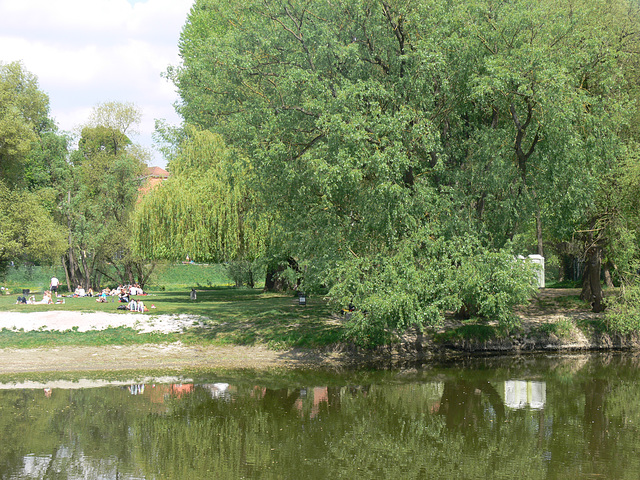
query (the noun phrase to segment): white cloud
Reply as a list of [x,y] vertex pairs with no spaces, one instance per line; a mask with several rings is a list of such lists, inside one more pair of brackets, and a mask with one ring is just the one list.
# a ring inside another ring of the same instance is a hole
[[[141,135],[136,140],[146,148],[151,148],[151,136],[156,118],[164,118],[173,124],[180,121],[173,108],[173,103],[178,99],[173,86],[160,76],[167,66],[179,64],[177,41],[193,0],[149,0],[143,1],[101,0],[0,0],[0,62],[22,61],[26,69],[38,77],[40,88],[49,95],[52,115],[62,130],[70,131],[86,121],[92,107],[106,101],[134,102],[143,112],[143,122],[140,127]],[[156,157],[151,163],[161,165],[165,162]]]

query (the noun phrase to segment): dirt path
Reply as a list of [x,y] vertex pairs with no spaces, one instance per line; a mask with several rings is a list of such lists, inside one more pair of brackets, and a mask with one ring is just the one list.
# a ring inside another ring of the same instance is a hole
[[196,368],[201,369],[246,369],[261,370],[279,367],[298,368],[331,364],[331,359],[320,355],[295,351],[278,352],[258,347],[214,347],[186,346],[178,344],[163,345],[84,347],[71,347],[27,349],[0,349],[0,374],[11,374],[32,372],[115,371],[121,370],[178,369]]

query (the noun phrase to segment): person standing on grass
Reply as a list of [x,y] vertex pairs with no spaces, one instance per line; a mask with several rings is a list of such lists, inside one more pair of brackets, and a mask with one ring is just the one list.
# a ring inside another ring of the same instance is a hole
[[58,278],[54,275],[51,279],[50,286],[51,295],[53,296],[54,295],[57,297],[59,282]]

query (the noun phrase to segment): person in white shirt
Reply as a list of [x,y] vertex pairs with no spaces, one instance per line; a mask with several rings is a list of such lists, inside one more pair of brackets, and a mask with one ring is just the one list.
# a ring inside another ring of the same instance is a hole
[[54,296],[54,295],[57,296],[58,289],[59,283],[59,279],[58,281],[57,277],[53,276],[51,279],[50,286],[51,295]]

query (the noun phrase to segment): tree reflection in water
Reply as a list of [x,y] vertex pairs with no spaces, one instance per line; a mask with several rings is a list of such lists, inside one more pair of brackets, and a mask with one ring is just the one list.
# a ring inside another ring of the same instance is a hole
[[615,361],[598,362],[597,358],[524,365],[520,372],[510,363],[478,367],[427,369],[411,373],[390,371],[333,375],[327,373],[319,383],[311,372],[295,379],[273,378],[267,381],[240,376],[163,385],[145,383],[99,388],[7,388],[0,390],[0,478],[244,478],[300,478],[354,478],[582,478],[595,475],[605,478],[627,478],[640,470],[637,452],[640,448],[640,393],[636,359],[622,356]]
[[438,412],[446,417],[446,427],[451,430],[464,430],[467,434],[478,431],[480,427],[486,428],[487,421],[493,423],[499,428],[505,418],[505,410],[503,399],[492,384],[487,381],[471,381],[462,380],[458,381],[444,381],[444,389]]

